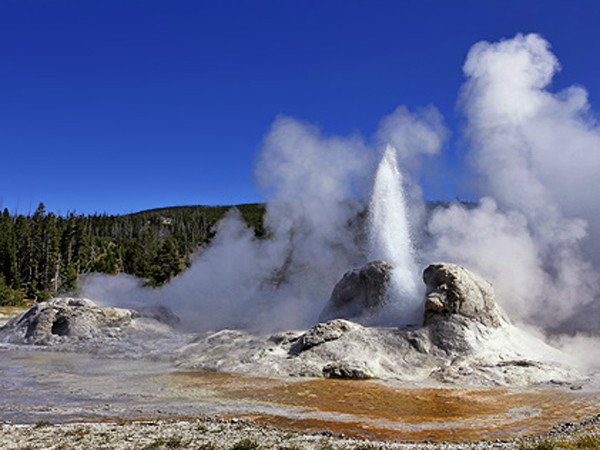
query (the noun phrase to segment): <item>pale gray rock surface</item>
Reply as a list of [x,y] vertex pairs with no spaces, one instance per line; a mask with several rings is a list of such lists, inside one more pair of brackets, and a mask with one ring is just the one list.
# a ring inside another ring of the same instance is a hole
[[343,335],[351,330],[356,329],[357,325],[349,321],[341,319],[335,319],[324,323],[317,324],[301,336],[296,342],[294,351],[297,353],[301,352],[330,341],[338,339]]
[[424,322],[428,324],[436,321],[447,320],[448,316],[458,315],[490,327],[498,327],[508,323],[508,319],[500,309],[496,302],[493,288],[491,284],[477,275],[458,265],[445,263],[437,263],[427,267],[423,274],[423,280],[426,285],[425,315]]
[[436,384],[440,382],[469,385],[506,386],[556,382],[568,384],[583,379],[572,360],[566,355],[512,325],[496,304],[491,285],[466,269],[450,264],[435,264],[425,270],[427,293],[424,325],[419,327],[368,327],[342,318],[320,323],[305,331],[287,331],[271,335],[258,335],[238,330],[223,330],[195,335],[175,333],[171,327],[156,320],[168,315],[163,309],[146,312],[147,317],[138,311],[96,306],[90,300],[64,298],[34,305],[31,309],[12,319],[0,329],[0,342],[19,344],[41,344],[57,350],[83,351],[96,355],[123,358],[148,358],[172,361],[180,368],[210,370],[251,375],[356,378],[377,378],[405,383]]
[[352,379],[359,380],[369,379],[374,377],[372,373],[364,362],[359,362],[355,361],[351,362],[345,361],[339,361],[325,365],[322,370],[324,378]]
[[98,355],[137,359],[141,358],[170,359],[172,350],[188,342],[189,337],[175,333],[169,323],[177,323],[177,317],[164,307],[151,307],[142,311],[97,305],[89,299],[64,297],[51,299],[47,301],[34,304],[30,309],[12,318],[0,328],[0,342],[12,344],[41,345],[61,351],[84,351]]
[[146,306],[141,308],[137,310],[142,317],[150,318],[174,328],[178,327],[181,323],[181,319],[168,308],[162,305],[156,305],[152,306]]
[[354,269],[345,273],[342,278],[335,286],[328,302],[319,317],[319,321],[325,321],[338,318],[360,321],[361,317],[367,317],[382,309],[385,304],[387,287],[390,280],[393,267],[385,261],[373,261],[358,269]]
[[118,308],[96,306],[91,300],[76,298],[56,298],[43,302],[34,304],[31,308],[8,322],[0,330],[0,338],[4,338],[12,343],[49,344],[70,338],[84,339],[89,338],[109,330],[113,331],[131,325],[132,321],[141,316],[136,311]]

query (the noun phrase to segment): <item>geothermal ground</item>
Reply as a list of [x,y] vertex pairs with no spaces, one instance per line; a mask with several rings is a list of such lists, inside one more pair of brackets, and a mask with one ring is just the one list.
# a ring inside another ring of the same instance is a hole
[[0,349],[0,385],[4,394],[0,397],[2,428],[1,448],[30,448],[198,448],[209,444],[219,448],[229,448],[242,439],[251,439],[265,448],[300,447],[305,449],[365,445],[366,441],[393,447],[431,447],[431,441],[444,441],[447,448],[516,446],[519,438],[569,431],[595,432],[600,393],[589,379],[584,385],[547,383],[537,388],[460,387],[428,381],[420,384],[377,380],[342,380],[307,377],[272,377],[179,369],[167,358],[120,358],[114,354],[109,357],[79,352],[55,351],[61,347],[4,344]]
[[[24,430],[39,429],[42,423],[62,424],[69,430],[77,428],[73,424],[104,424],[86,428],[98,433],[112,424],[130,422],[130,427],[137,426],[148,439],[156,430],[147,424],[168,420],[174,435],[178,434],[174,421],[222,423],[223,431],[241,421],[246,429],[265,433],[290,431],[312,436],[343,436],[362,440],[439,441],[505,440],[548,433],[566,423],[578,423],[597,416],[600,396],[597,392],[564,390],[560,388],[529,389],[433,387],[406,387],[378,381],[272,378],[197,371],[177,371],[168,363],[97,358],[80,354],[4,348],[0,353],[1,367],[0,380],[4,393],[0,401],[4,423],[39,424],[32,427],[4,426],[4,433],[17,436]],[[219,434],[213,431],[206,436],[201,432],[195,433],[195,439],[209,438],[219,441]],[[23,443],[40,444],[22,436]],[[5,440],[3,448],[22,448],[9,446]],[[192,425],[180,425],[186,429]]]

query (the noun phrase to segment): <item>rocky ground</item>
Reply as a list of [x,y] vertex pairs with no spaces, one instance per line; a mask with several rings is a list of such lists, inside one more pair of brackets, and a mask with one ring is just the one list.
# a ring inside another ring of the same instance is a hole
[[123,421],[107,423],[77,423],[57,425],[41,422],[31,425],[0,424],[0,448],[8,450],[17,449],[80,450],[137,450],[166,449],[281,450],[285,449],[306,450],[347,450],[403,449],[412,450],[441,449],[446,450],[527,448],[550,439],[571,441],[585,435],[597,436],[600,431],[600,415],[579,424],[570,423],[557,427],[546,434],[511,440],[452,442],[423,442],[382,441],[352,438],[326,433],[311,434],[290,432],[234,418],[226,419],[211,417],[204,417],[191,420],[157,420]]
[[[161,449],[310,450],[396,448],[414,449],[527,448],[527,439],[480,441],[467,431],[472,423],[486,438],[522,436],[547,432],[559,439],[598,433],[598,377],[582,371],[575,360],[514,326],[495,302],[492,285],[463,268],[449,264],[431,265],[424,273],[426,288],[423,325],[401,328],[365,326],[386,309],[386,288],[390,267],[378,261],[346,275],[336,287],[323,315],[333,319],[304,330],[257,336],[240,330],[223,330],[195,335],[176,333],[177,318],[162,307],[138,311],[98,306],[86,299],[62,298],[38,304],[14,318],[11,313],[0,318],[8,321],[0,330],[0,422],[0,449]],[[395,437],[428,439],[430,430],[441,431],[436,442],[391,440],[379,431],[393,430]],[[454,435],[456,443],[442,440]]]

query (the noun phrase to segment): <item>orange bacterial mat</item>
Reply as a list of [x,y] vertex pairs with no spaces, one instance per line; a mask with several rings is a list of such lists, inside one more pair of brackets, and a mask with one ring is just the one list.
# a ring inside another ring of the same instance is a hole
[[[387,439],[412,440],[459,440],[504,439],[547,432],[556,424],[583,420],[600,413],[600,395],[596,393],[582,393],[548,389],[527,390],[496,388],[464,388],[460,387],[410,388],[387,385],[375,380],[365,381],[318,379],[294,380],[226,374],[213,372],[192,371],[174,373],[168,376],[180,389],[201,391],[201,397],[231,401],[250,402],[249,412],[232,416],[250,418],[257,422],[295,431],[313,432],[326,431],[351,436]],[[272,407],[265,413],[265,405],[278,407],[275,414]]]

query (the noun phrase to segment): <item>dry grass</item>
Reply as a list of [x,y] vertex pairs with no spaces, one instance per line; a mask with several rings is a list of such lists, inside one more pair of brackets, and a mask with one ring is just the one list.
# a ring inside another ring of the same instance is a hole
[[163,437],[155,439],[152,443],[146,446],[143,450],[148,450],[169,449],[176,449],[182,447],[184,444],[182,438],[178,436],[172,436],[170,437]]
[[15,315],[20,313],[28,309],[30,305],[26,304],[27,305],[19,306],[0,306],[0,314],[5,315]]
[[247,439],[243,439],[232,446],[230,450],[260,450],[261,448],[259,444],[251,440]]
[[529,443],[522,442],[518,450],[600,450],[600,436],[593,434],[595,435],[586,435],[580,436],[570,439],[545,439]]

